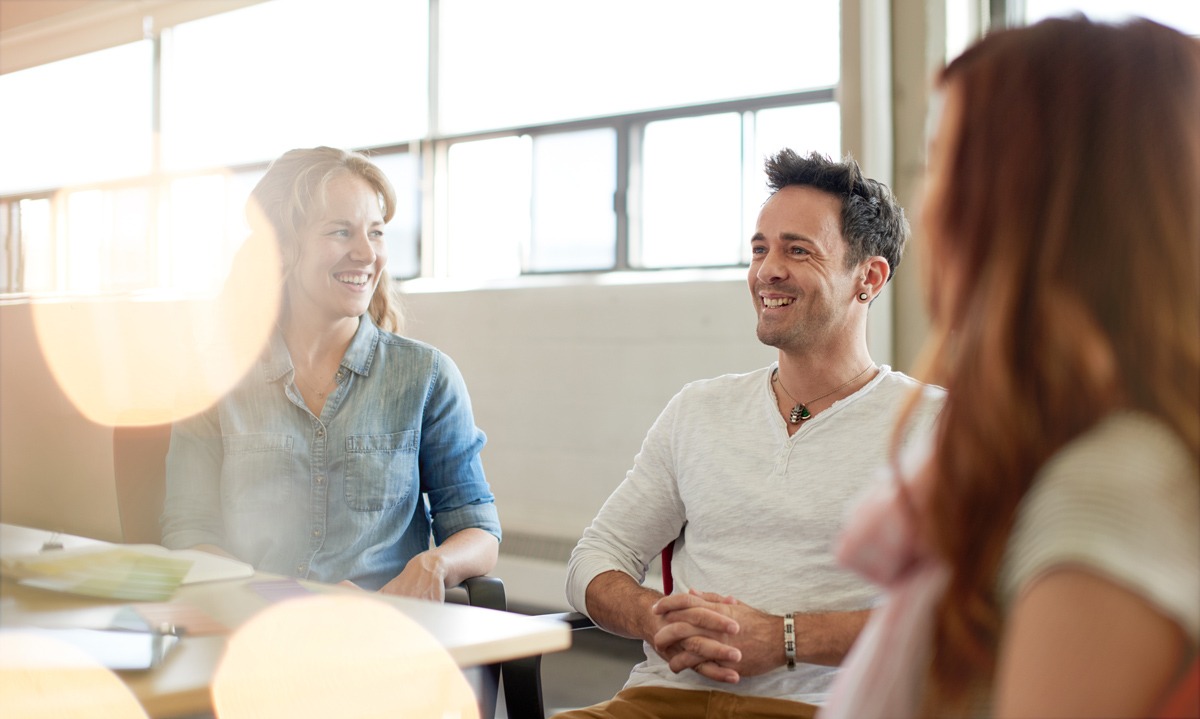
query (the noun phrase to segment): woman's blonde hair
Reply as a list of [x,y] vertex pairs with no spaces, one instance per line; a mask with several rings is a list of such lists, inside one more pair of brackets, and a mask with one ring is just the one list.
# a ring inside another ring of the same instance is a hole
[[[363,154],[323,146],[288,151],[274,161],[252,192],[246,211],[252,228],[261,227],[261,218],[265,218],[278,243],[282,259],[282,270],[285,281],[295,267],[303,248],[300,243],[301,232],[324,207],[326,188],[332,180],[349,175],[362,179],[377,193],[384,222],[390,221],[395,214],[396,200],[394,189],[382,171]],[[392,291],[388,274],[384,272],[380,276],[367,311],[377,326],[387,331],[401,332],[404,319]]]
[[1149,20],[1113,26],[1078,17],[996,32],[969,49],[942,72],[938,84],[961,100],[957,136],[946,138],[949,174],[933,216],[925,218],[930,242],[926,272],[933,329],[918,375],[949,389],[928,471],[933,484],[928,515],[931,541],[950,566],[953,577],[938,610],[925,714],[962,714],[977,682],[993,675],[1002,620],[995,593],[997,575],[1018,505],[1041,466],[1059,449],[1116,409],[1136,409],[1161,419],[1200,459],[1200,43]]

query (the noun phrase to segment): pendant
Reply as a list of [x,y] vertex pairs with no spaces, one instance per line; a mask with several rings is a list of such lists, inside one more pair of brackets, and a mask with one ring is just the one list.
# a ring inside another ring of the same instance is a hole
[[798,403],[791,410],[789,414],[789,421],[794,425],[811,418],[811,414],[805,405]]

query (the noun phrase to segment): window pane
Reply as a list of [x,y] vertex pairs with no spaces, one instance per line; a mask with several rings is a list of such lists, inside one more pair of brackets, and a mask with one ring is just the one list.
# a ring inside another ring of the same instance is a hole
[[226,200],[225,211],[231,238],[236,243],[243,241],[250,233],[249,220],[246,215],[246,205],[254,188],[265,174],[266,168],[247,170],[223,175],[226,183]]
[[371,156],[371,160],[383,171],[393,186],[397,199],[397,208],[394,216],[384,229],[388,250],[387,270],[393,277],[412,278],[420,275],[420,262],[419,247],[421,224],[420,167],[419,157],[412,153],[390,153]]
[[65,196],[65,231],[62,243],[66,277],[64,289],[74,292],[116,291],[146,289],[156,286],[155,249],[152,244],[150,203],[147,190],[137,188],[120,190],[90,190],[70,193]]
[[51,201],[47,199],[26,199],[19,201],[21,254],[24,274],[21,289],[28,292],[54,291],[57,287],[55,264],[56,253],[52,233],[52,214]]
[[447,274],[452,278],[491,279],[519,276],[521,269],[521,249],[530,234],[530,137],[522,136],[453,144],[448,152],[448,208]]
[[[753,162],[747,164],[743,194],[745,198],[743,214],[742,238],[747,240],[753,233],[758,213],[768,196],[764,167],[766,158],[787,147],[803,155],[815,151],[835,159],[841,156],[839,105],[834,102],[808,105],[766,109],[755,112],[754,121]],[[747,241],[741,244],[741,262],[750,262],[750,247]]]
[[1132,16],[1141,16],[1175,28],[1190,35],[1200,35],[1200,3],[1177,0],[1025,0],[1027,22],[1032,23],[1050,16],[1062,16],[1081,11],[1094,20],[1120,21]]
[[612,0],[590,4],[557,0],[440,0],[440,132],[449,133],[514,126],[830,86],[839,82],[839,3],[830,1],[753,0],[731,3],[726,0]]
[[170,289],[182,292],[214,293],[221,289],[236,252],[245,240],[248,231],[244,215],[245,196],[236,201],[231,197],[232,189],[241,183],[232,182],[225,174],[209,174],[175,180],[169,184],[169,195],[162,207],[163,231],[159,245],[163,258],[164,273]]
[[532,235],[528,266],[529,271],[558,271],[612,269],[616,264],[616,219],[612,202],[616,189],[616,132],[610,128],[590,131],[536,136],[533,141],[532,210]]
[[111,244],[112,223],[111,218],[111,207],[107,207],[108,194],[98,190],[69,193],[65,199],[66,215],[66,231],[63,243],[66,275],[66,290],[78,292],[95,292],[101,288],[101,263],[105,260],[107,246]]
[[0,195],[150,173],[152,140],[152,42],[142,41],[0,76],[0,169]]
[[724,114],[649,123],[645,130],[642,153],[642,205],[639,244],[635,265],[650,268],[689,266],[731,265],[741,262],[741,247],[745,239],[741,235],[741,117],[737,114]]
[[0,202],[0,293],[13,292],[17,290],[18,281],[15,275],[18,255],[18,243],[15,235],[16,207],[14,203],[6,202]]
[[397,143],[424,135],[426,124],[427,12],[424,0],[378,2],[370,0],[278,0],[176,26],[169,34],[164,53],[163,133],[165,162],[171,170],[269,160],[292,148],[325,145],[351,148]]
[[758,110],[755,114],[754,144],[756,161],[760,170],[767,156],[774,154],[784,147],[790,148],[803,155],[815,151],[835,159],[841,156],[840,115],[838,103],[825,103]]

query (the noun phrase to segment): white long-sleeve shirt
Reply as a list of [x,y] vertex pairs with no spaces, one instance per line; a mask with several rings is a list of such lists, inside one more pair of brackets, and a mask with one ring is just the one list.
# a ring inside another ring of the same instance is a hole
[[[924,392],[909,436],[929,430],[944,393],[885,367],[866,386],[807,421],[790,437],[771,386],[772,366],[747,374],[727,375],[686,385],[670,402],[650,430],[626,478],[607,501],[574,550],[568,568],[567,597],[572,606],[586,614],[585,590],[600,573],[618,569],[642,582],[648,565],[677,537],[672,565],[676,593],[695,589],[734,596],[746,604],[775,615],[868,609],[877,597],[874,589],[853,573],[836,566],[832,548],[850,506],[888,461],[892,430],[899,411],[914,391]],[[677,674],[647,644],[646,661],[635,667],[626,687],[652,685],[719,690],[821,703],[837,669],[800,663],[793,672],[782,668],[732,685],[711,681],[690,670]]]

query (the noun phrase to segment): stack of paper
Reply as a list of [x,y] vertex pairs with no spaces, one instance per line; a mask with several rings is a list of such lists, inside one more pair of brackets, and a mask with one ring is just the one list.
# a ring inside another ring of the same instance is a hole
[[81,548],[77,550],[55,550],[34,555],[3,558],[0,562],[0,572],[28,586],[75,594],[104,598],[140,601],[162,601],[171,597],[192,568],[193,560],[152,554],[129,547],[108,546]]

